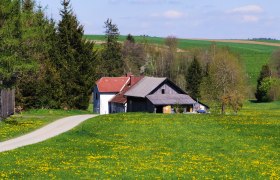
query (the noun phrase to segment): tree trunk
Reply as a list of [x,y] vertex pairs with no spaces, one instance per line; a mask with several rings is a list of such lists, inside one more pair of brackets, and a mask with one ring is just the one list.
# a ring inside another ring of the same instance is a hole
[[222,114],[226,114],[225,113],[226,106],[225,103],[222,103]]

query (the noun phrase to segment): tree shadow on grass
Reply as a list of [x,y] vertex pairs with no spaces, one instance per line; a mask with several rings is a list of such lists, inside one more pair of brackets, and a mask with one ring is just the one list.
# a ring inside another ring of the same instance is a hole
[[250,103],[261,103],[256,100],[249,100]]
[[256,100],[249,100],[250,103],[262,104],[263,103],[270,103],[274,101],[265,101],[261,102]]

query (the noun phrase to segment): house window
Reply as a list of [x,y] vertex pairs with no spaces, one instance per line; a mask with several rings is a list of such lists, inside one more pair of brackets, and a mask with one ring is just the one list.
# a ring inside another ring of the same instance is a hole
[[163,89],[161,90],[162,94],[165,94],[165,89]]

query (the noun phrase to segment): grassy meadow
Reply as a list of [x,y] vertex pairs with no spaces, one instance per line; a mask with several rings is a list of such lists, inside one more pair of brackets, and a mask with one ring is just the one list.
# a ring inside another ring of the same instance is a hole
[[[269,46],[265,45],[249,44],[244,44],[228,42],[215,42],[218,46],[223,47],[228,47],[234,52],[240,55],[240,57],[244,65],[246,72],[248,76],[249,85],[255,87],[262,65],[267,64],[272,52],[280,47]],[[178,48],[185,50],[196,48],[206,48],[210,46],[213,42],[205,40],[196,40],[182,39],[178,39]],[[164,44],[164,38],[156,37],[147,37],[143,38],[142,36],[135,36],[136,42],[145,42],[162,45]],[[90,40],[101,41],[99,42],[105,41],[105,37],[102,35],[85,35],[85,38]],[[126,38],[126,36],[120,36],[119,40],[123,42]],[[278,41],[264,41],[269,42],[279,43]]]
[[117,114],[101,116],[88,120],[75,129],[47,141],[8,152],[0,153],[0,179],[17,179],[21,178],[28,179],[133,179],[137,178],[144,179],[219,179],[280,179],[280,136],[279,132],[280,126],[280,102],[256,104],[248,102],[238,115],[228,115],[224,116],[211,114],[205,115],[171,115],[138,113],[134,114]]
[[55,120],[68,116],[83,114],[90,113],[90,111],[85,111],[73,110],[69,111],[59,110],[54,110],[40,109],[38,110],[32,110],[24,112],[21,114],[14,115],[7,119],[2,121],[0,121],[0,142],[4,141],[5,140],[13,138],[32,131],[49,123],[54,121]]

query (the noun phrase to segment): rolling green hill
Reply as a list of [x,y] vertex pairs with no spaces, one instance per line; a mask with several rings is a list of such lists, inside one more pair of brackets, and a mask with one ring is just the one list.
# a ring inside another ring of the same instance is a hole
[[[257,79],[262,66],[267,63],[273,51],[280,48],[279,41],[269,41],[269,43],[273,45],[255,44],[245,44],[249,41],[236,40],[232,40],[232,42],[219,42],[222,40],[200,40],[182,39],[178,39],[178,48],[185,50],[193,48],[206,48],[210,46],[214,42],[221,47],[226,46],[230,48],[234,52],[239,54],[241,59],[244,63],[248,77],[249,84],[254,87],[256,86]],[[145,41],[151,43],[163,45],[164,43],[164,38],[154,37],[147,37],[143,38],[143,36],[135,36],[136,42],[143,42]],[[104,35],[86,35],[85,38],[101,42],[105,40]],[[120,36],[120,41],[124,41],[126,38],[126,36]],[[255,41],[250,41],[253,43]]]

